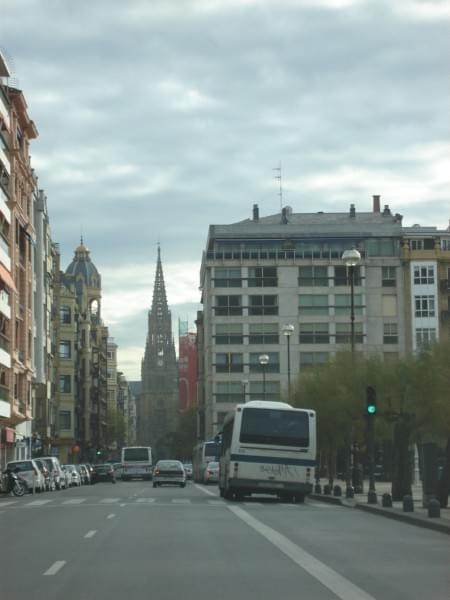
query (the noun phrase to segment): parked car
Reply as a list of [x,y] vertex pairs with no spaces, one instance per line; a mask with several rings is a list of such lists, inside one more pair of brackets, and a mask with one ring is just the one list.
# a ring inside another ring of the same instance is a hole
[[63,472],[58,458],[51,456],[53,457],[40,457],[46,464],[49,470],[56,490],[66,489],[66,480],[64,472]]
[[82,485],[86,485],[91,483],[90,475],[88,467],[84,464],[79,464],[81,465],[76,465],[76,467],[80,475]]
[[181,487],[185,487],[186,483],[186,473],[182,463],[177,460],[159,460],[156,465],[153,472],[153,487],[155,488],[164,484],[173,484],[178,485]]
[[27,460],[23,460],[11,461],[7,463],[6,468],[16,472],[24,479],[30,492],[34,489],[39,492],[41,491],[45,491],[45,479],[36,462],[32,458]]
[[89,472],[90,484],[94,484],[97,480],[96,473],[96,466],[89,463],[86,463],[85,467],[86,466]]
[[44,460],[40,458],[33,459],[36,463],[38,467],[44,478],[45,484],[45,489],[48,491],[55,491],[55,486],[53,478]]
[[183,463],[183,464],[186,474],[187,479],[190,480],[192,479],[193,469],[193,467],[191,463]]
[[98,482],[103,481],[109,481],[116,484],[116,477],[113,465],[109,463],[110,464],[97,464],[95,467],[96,473],[96,477]]
[[117,463],[113,463],[114,470],[117,478],[121,477],[122,469],[122,463],[118,462]]
[[67,481],[68,483],[68,487],[75,486],[81,486],[81,479],[80,474],[77,469],[75,465],[63,465],[63,471],[65,472]]
[[212,461],[207,464],[204,474],[204,480],[205,484],[215,483],[219,483],[219,462]]

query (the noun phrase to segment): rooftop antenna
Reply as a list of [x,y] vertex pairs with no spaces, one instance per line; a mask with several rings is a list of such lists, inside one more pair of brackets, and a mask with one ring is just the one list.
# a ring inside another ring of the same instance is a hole
[[279,189],[280,207],[280,211],[282,210],[283,204],[283,200],[282,179],[282,173],[281,160],[278,167],[272,169],[273,171],[277,171],[279,173],[273,177],[276,179],[279,181]]

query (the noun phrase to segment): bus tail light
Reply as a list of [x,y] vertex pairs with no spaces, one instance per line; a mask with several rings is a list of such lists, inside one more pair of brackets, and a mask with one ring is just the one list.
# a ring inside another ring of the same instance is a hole
[[308,467],[306,470],[306,479],[309,479],[311,475],[311,469]]
[[234,476],[237,476],[238,473],[239,463],[235,462],[234,465]]

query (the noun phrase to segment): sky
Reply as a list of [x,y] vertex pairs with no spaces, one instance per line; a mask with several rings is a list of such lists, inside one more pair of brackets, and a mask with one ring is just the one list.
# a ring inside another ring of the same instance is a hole
[[10,60],[13,71],[11,82],[22,89],[40,136],[31,143],[32,164],[46,193],[53,239],[60,244],[63,269],[69,265],[81,234],[102,277],[102,315],[118,347],[119,368],[132,380],[139,379],[156,266],[157,246],[160,242],[167,294],[176,337],[178,319],[189,321],[191,331],[200,305],[199,268],[210,224],[232,223],[251,217],[252,205],[258,203],[261,217],[279,212],[280,202],[276,168],[281,164],[283,203],[297,212],[345,212],[353,202],[357,211],[371,211],[373,194],[381,194],[381,203],[404,215],[403,225],[416,224],[448,228],[450,213],[449,59],[450,55],[450,0],[126,0],[0,0],[0,48]]

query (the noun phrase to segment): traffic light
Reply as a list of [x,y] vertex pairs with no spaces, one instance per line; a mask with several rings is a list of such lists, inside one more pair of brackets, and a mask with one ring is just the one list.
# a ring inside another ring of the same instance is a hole
[[371,416],[376,414],[377,410],[376,397],[376,391],[374,387],[372,386],[367,386],[366,391],[366,413]]
[[98,456],[101,456],[102,452],[102,450],[98,449],[96,452],[97,457]]

